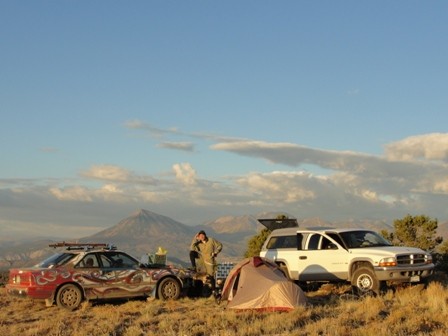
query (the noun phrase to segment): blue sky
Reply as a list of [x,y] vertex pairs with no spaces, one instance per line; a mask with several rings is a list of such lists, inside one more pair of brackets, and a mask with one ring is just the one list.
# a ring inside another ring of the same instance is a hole
[[408,214],[424,214],[442,221],[448,220],[448,95],[448,36],[448,3],[441,1],[7,1],[0,1],[0,114],[0,236],[64,234],[70,237],[83,237],[116,223],[142,207],[193,226],[223,216],[255,215],[264,212],[284,212],[299,218],[319,217],[325,220],[375,219],[391,222]]

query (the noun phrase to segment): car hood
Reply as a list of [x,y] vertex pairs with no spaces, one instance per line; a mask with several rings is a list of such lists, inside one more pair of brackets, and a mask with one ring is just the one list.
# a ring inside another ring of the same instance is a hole
[[383,246],[381,247],[369,247],[355,248],[349,249],[350,253],[357,255],[357,254],[362,255],[370,254],[374,255],[391,256],[402,254],[426,254],[428,253],[419,248],[412,247],[390,246]]

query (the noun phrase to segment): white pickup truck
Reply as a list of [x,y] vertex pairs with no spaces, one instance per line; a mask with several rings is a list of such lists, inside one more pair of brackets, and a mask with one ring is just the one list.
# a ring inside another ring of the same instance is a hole
[[394,246],[380,235],[374,231],[362,229],[342,229],[330,228],[302,230],[297,227],[289,227],[274,230],[263,244],[260,255],[275,261],[289,278],[299,283],[320,282],[350,282],[358,292],[363,293],[371,291],[377,293],[387,284],[403,282],[420,282],[433,273],[434,265],[430,254],[418,248]]

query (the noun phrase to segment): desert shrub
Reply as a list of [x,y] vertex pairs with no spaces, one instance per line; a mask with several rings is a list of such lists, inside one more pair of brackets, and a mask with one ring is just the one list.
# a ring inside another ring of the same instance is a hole
[[394,232],[390,233],[386,231],[382,231],[383,236],[390,240],[394,245],[403,246],[417,247],[427,251],[434,251],[438,245],[443,242],[443,238],[439,236],[436,236],[438,225],[437,219],[432,219],[424,215],[414,216],[408,215],[401,219],[394,220]]
[[246,251],[244,255],[246,258],[254,256],[258,256],[261,250],[263,244],[268,236],[271,232],[271,231],[267,229],[263,229],[260,233],[252,237],[251,238],[248,242],[248,246]]
[[0,270],[0,287],[4,287],[8,281],[9,275],[9,271],[7,270]]

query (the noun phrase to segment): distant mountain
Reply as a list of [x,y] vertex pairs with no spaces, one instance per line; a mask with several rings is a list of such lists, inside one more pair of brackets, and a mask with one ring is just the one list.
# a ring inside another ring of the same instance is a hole
[[35,240],[9,241],[3,241],[0,247],[0,268],[7,268],[18,265],[19,266],[26,265],[28,266],[36,264],[36,263],[54,252],[53,248],[47,246],[54,241],[50,240],[42,239],[37,239]]
[[218,239],[224,246],[220,259],[227,260],[239,260],[243,255],[247,244],[247,240],[257,232],[258,221],[253,216],[230,217],[232,216],[223,217],[199,226],[188,226],[165,216],[146,210],[140,209],[114,226],[90,236],[79,240],[83,242],[100,242],[116,244],[121,249],[130,253],[139,258],[146,253],[154,253],[159,246],[168,250],[167,260],[176,264],[189,265],[189,247],[194,236],[198,231],[203,230],[211,237]]
[[228,216],[220,217],[212,221],[206,222],[203,227],[211,228],[215,233],[220,234],[227,234],[240,233],[244,232],[253,233],[263,227],[261,225],[255,217],[250,215],[244,216],[237,216],[239,217],[232,216]]
[[[224,216],[197,226],[188,226],[165,216],[146,210],[141,209],[120,221],[119,223],[93,235],[75,240],[65,240],[67,241],[96,242],[116,244],[118,248],[128,252],[139,259],[143,254],[156,252],[159,246],[168,250],[168,262],[185,266],[189,264],[188,252],[191,241],[194,235],[200,230],[204,230],[208,235],[217,239],[223,243],[224,247],[218,260],[229,261],[237,261],[242,258],[247,247],[247,241],[265,227],[258,222],[257,218],[276,218],[277,213],[261,213],[254,216],[250,215],[242,216]],[[37,239],[30,241],[2,241],[0,245],[0,268],[5,267],[29,265],[33,265],[50,254],[54,253],[54,249],[48,247],[49,242],[54,244],[54,240]],[[386,230],[393,233],[393,226],[383,221],[357,220],[352,220],[337,222],[327,222],[317,217],[297,220],[300,228],[323,226],[328,227],[352,227],[369,228],[377,231]],[[440,223],[438,233],[448,240],[448,222]],[[286,214],[289,218],[294,218]]]
[[195,229],[165,216],[146,210],[140,209],[114,226],[90,236],[79,239],[82,242],[101,242],[114,244],[120,249],[128,252],[139,258],[146,253],[155,253],[159,246],[168,250],[168,259],[176,263],[185,263],[188,259],[189,246],[196,231]]
[[[185,266],[189,265],[189,247],[194,236],[199,230],[204,229],[208,235],[214,237],[223,243],[224,248],[219,257],[223,260],[238,260],[242,257],[246,245],[245,239],[257,231],[250,232],[250,228],[246,228],[241,232],[235,232],[231,234],[215,232],[213,226],[199,226],[191,227],[176,221],[168,217],[146,210],[140,209],[110,228],[101,231],[93,235],[77,239],[69,239],[65,241],[110,243],[127,252],[139,259],[144,254],[156,252],[158,248],[162,247],[168,251],[168,262]],[[55,242],[51,240],[30,242],[3,242],[0,248],[0,267],[18,266],[34,264],[55,251],[51,248],[47,245]]]

